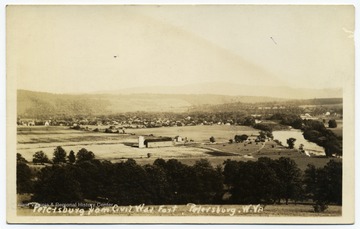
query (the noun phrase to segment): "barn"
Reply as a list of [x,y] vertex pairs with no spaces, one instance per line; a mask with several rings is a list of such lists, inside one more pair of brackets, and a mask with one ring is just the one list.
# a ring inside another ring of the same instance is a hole
[[172,138],[170,137],[158,137],[146,138],[142,136],[140,136],[139,139],[139,148],[152,148],[163,147],[174,146],[174,143]]

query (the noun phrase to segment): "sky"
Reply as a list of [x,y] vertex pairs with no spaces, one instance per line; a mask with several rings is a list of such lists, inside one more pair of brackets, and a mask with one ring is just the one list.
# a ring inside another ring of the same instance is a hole
[[354,8],[350,6],[263,6],[259,5],[223,6],[195,5],[177,6],[41,6],[7,6],[7,77],[14,77],[18,89],[59,93],[82,93],[98,91],[111,91],[138,87],[161,86],[170,86],[216,82],[234,84],[270,86],[288,86],[300,88],[341,88],[347,80],[354,77]]

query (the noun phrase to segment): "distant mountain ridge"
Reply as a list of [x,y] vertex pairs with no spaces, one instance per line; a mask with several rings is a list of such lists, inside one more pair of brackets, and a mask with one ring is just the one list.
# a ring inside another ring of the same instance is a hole
[[[125,91],[109,93],[73,94],[56,94],[44,92],[38,92],[23,90],[17,90],[17,110],[18,116],[23,117],[36,118],[56,116],[66,116],[107,115],[109,114],[142,111],[149,112],[186,112],[197,106],[210,106],[237,103],[255,103],[282,102],[291,99],[291,97],[286,98],[277,98],[266,96],[241,96],[210,94],[201,94],[202,91],[198,91],[198,94],[158,94],[145,93],[137,94],[135,89],[133,94],[125,94]],[[255,93],[262,94],[261,90],[257,90]],[[330,98],[337,97],[335,95]]]
[[102,115],[118,113],[142,111],[153,112],[183,112],[194,106],[205,105],[215,105],[227,103],[241,102],[246,103],[280,101],[284,99],[271,98],[267,97],[235,96],[204,94],[197,95],[189,94],[170,94],[166,95],[162,94],[57,94],[42,92],[38,92],[23,90],[17,90],[17,112],[19,116],[32,117],[71,115]]
[[243,85],[235,83],[217,82],[208,82],[208,83],[171,86],[158,86],[140,87],[123,89],[116,91],[108,91],[104,93],[138,94],[140,93],[161,94],[214,94],[219,95],[242,96],[270,97],[274,98],[295,99],[329,98],[337,98],[342,97],[342,92],[341,88],[319,89],[313,89],[295,88],[283,86],[265,86]]

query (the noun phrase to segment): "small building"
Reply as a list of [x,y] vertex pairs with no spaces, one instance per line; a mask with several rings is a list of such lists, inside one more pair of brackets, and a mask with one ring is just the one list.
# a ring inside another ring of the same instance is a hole
[[183,140],[181,136],[175,136],[174,140],[176,141],[174,142],[182,142]]

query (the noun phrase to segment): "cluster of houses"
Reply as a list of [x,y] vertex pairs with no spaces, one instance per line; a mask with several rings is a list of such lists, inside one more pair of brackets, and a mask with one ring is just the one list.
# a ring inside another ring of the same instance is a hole
[[[69,126],[69,127],[90,125],[97,126],[107,126],[119,128],[133,129],[138,128],[153,128],[160,127],[183,126],[210,125],[233,125],[234,121],[230,119],[224,120],[215,121],[197,120],[193,120],[189,115],[188,117],[179,119],[161,118],[154,118],[150,120],[138,117],[131,118],[121,121],[122,120],[100,119],[96,119],[91,120],[85,119],[74,119],[70,121],[62,120],[46,120],[24,119],[18,118],[17,125],[24,126]],[[114,128],[109,128],[109,131],[114,131]]]
[[[66,120],[58,119],[52,119],[50,118],[45,120],[31,119],[18,118],[17,124],[23,126],[70,126],[70,127],[79,125],[84,126],[90,125],[93,126],[116,126],[116,128],[127,128],[125,129],[144,128],[169,127],[174,126],[185,126],[208,125],[253,125],[261,122],[263,114],[260,112],[255,112],[252,114],[247,116],[237,117],[237,115],[229,113],[227,114],[195,114],[190,116],[188,115],[170,115],[167,117],[159,118],[154,115],[121,115],[117,117],[104,117],[82,118],[70,118]],[[311,112],[311,108],[307,108],[303,110],[301,117],[303,119],[319,119],[320,116],[324,118],[329,117],[336,117],[341,115],[334,112],[324,111],[320,114],[318,114]],[[258,110],[275,110],[281,109],[285,108],[281,106],[267,107],[258,107]]]
[[26,119],[20,119],[17,121],[17,125],[24,126],[50,126],[51,124],[51,120],[42,120]]

